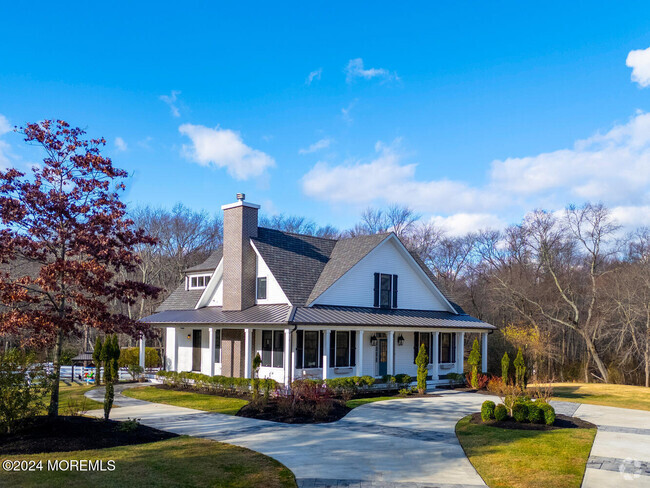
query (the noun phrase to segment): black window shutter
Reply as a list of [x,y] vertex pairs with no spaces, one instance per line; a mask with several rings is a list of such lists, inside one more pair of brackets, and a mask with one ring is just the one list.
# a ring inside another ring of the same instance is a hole
[[456,362],[456,345],[457,347],[456,340],[456,333],[452,333],[451,336],[450,344],[451,354],[451,362],[454,363]]
[[329,359],[329,366],[334,368],[335,364],[335,351],[336,353],[335,344],[335,339],[336,335],[335,331],[331,331],[330,334],[330,338]]
[[319,352],[318,367],[321,368],[323,367],[324,344],[324,332],[320,330],[320,345]]
[[392,278],[392,308],[397,308],[397,304],[398,284],[398,275],[393,275]]
[[296,352],[296,368],[303,368],[303,338],[304,332],[301,330],[297,330],[296,333],[297,337]]
[[419,351],[419,332],[414,332],[414,355],[413,359],[414,365]]
[[350,366],[356,366],[356,340],[357,332],[355,331],[350,331],[350,363],[349,361]]
[[374,307],[379,307],[380,289],[380,273],[374,273]]

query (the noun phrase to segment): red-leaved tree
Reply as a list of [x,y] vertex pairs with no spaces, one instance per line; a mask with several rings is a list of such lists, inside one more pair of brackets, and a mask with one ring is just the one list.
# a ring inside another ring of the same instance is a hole
[[101,155],[100,148],[105,145],[105,139],[84,139],[85,132],[62,121],[47,120],[16,129],[28,143],[42,147],[45,153],[42,164],[34,166],[29,175],[12,168],[0,172],[0,334],[16,336],[26,347],[52,347],[54,378],[48,414],[58,416],[60,359],[63,340],[68,336],[79,335],[85,325],[107,333],[124,333],[136,337],[151,334],[148,326],[117,312],[119,304],[134,304],[139,297],[156,297],[160,289],[124,277],[134,270],[139,261],[136,249],[139,244],[153,244],[154,240],[139,229],[134,229],[133,222],[126,217],[126,208],[119,198],[119,192],[124,190],[125,171],[114,167],[111,160]]

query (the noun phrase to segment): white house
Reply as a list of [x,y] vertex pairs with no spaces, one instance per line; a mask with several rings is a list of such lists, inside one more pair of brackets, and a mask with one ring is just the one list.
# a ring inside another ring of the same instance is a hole
[[163,302],[156,313],[141,320],[165,330],[165,369],[177,371],[195,371],[210,375],[250,377],[252,360],[258,352],[262,360],[259,377],[269,377],[285,384],[300,378],[327,378],[368,375],[378,377],[403,373],[416,376],[415,356],[421,344],[425,344],[430,360],[429,371],[432,382],[442,382],[449,372],[463,372],[465,333],[481,335],[483,371],[487,369],[487,336],[495,327],[468,315],[441,290],[431,272],[418,257],[410,253],[394,233],[371,235],[336,240],[296,234],[258,227],[258,206],[245,201],[241,193],[236,203],[224,205],[224,248],[215,252],[202,264],[186,270],[184,282]]

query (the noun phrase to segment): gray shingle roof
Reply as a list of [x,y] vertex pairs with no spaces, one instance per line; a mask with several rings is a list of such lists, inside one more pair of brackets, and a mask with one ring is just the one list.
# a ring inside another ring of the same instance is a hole
[[299,306],[304,305],[330,258],[332,251],[337,243],[335,240],[297,234],[293,234],[265,228],[258,228],[258,238],[252,239],[256,247],[290,302],[294,305]]
[[367,326],[390,327],[436,328],[467,328],[487,330],[496,329],[493,325],[488,324],[466,314],[454,314],[450,312],[438,311],[391,309],[381,309],[366,307],[346,307],[318,305],[311,307],[292,307],[288,305],[256,305],[242,311],[223,311],[221,307],[207,307],[196,310],[188,310],[166,311],[146,317],[140,320],[152,324],[243,324],[292,325],[313,326],[319,328],[327,326]]
[[331,253],[330,258],[324,268],[310,294],[306,304],[310,304],[313,301],[330,287],[348,271],[372,250],[390,235],[389,233],[383,233],[338,240]]
[[158,313],[167,310],[190,310],[194,309],[204,290],[203,289],[193,290],[185,290],[185,283],[183,282],[160,304],[156,310]]
[[185,270],[185,272],[212,271],[215,270],[222,258],[223,254],[222,249],[220,248],[215,251],[202,263],[191,267]]

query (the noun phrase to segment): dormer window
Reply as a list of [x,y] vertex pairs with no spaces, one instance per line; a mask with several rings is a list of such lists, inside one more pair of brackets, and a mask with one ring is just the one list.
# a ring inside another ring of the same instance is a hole
[[374,307],[383,308],[397,308],[397,297],[398,275],[379,273],[374,273]]
[[201,275],[199,276],[192,276],[188,277],[188,289],[192,290],[193,289],[202,289],[206,288],[208,283],[210,279],[210,275]]

